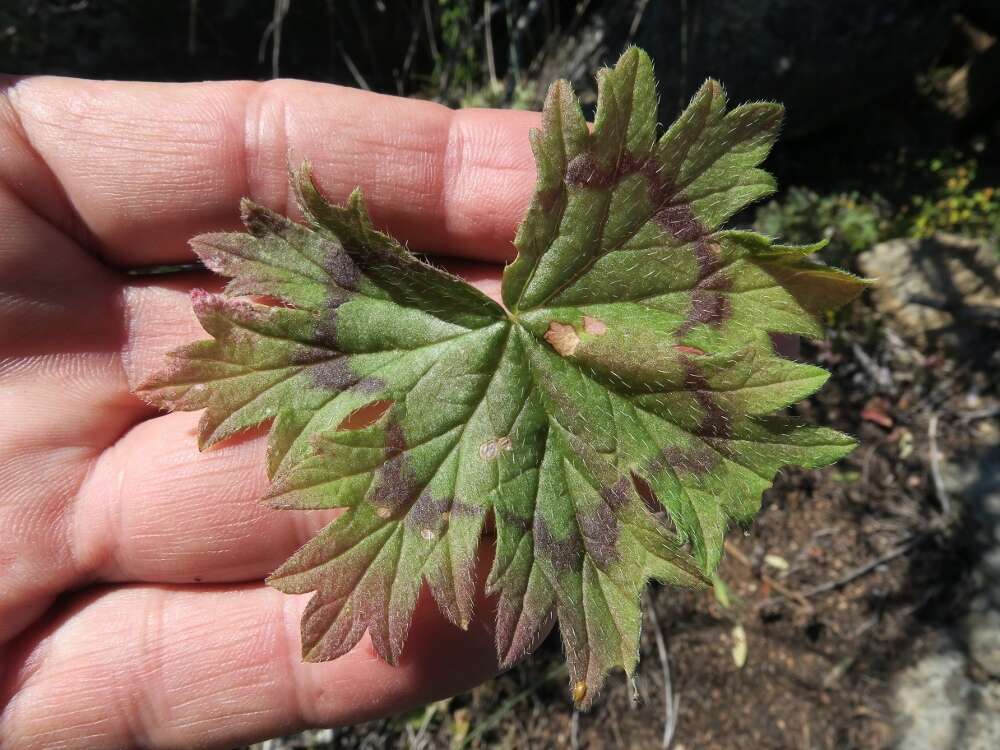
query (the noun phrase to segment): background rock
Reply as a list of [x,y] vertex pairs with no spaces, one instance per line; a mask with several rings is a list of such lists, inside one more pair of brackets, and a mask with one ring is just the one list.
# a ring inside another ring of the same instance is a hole
[[896,239],[878,244],[858,257],[858,266],[865,275],[879,280],[872,292],[877,308],[889,317],[904,334],[922,342],[930,334],[962,323],[965,333],[974,338],[974,324],[979,323],[987,324],[994,318],[1000,321],[1000,268],[996,249],[988,243],[945,234],[939,234],[927,239]]
[[900,732],[896,746],[900,750],[993,750],[1000,745],[1000,683],[979,684],[969,680],[965,673],[965,658],[958,650],[950,650],[926,657],[902,673],[897,680],[895,706],[900,726]]
[[969,532],[967,536],[975,562],[972,571],[974,590],[967,615],[961,621],[961,636],[973,666],[991,680],[1000,680],[1000,426],[984,420],[972,434],[976,437],[973,447],[964,455],[954,457],[944,472],[945,482],[965,507]]
[[941,631],[939,648],[899,674],[895,682],[895,710],[899,730],[898,747],[902,750],[984,750],[1000,747],[1000,432],[995,425],[983,421],[975,432],[976,437],[971,450],[950,459],[943,472],[948,491],[962,504],[967,532],[965,536],[973,559],[972,582],[974,586],[969,610],[956,631]]

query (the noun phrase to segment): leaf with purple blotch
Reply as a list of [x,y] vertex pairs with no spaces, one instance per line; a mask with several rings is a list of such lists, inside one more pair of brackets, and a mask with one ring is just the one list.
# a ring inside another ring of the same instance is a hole
[[755,233],[721,229],[731,215],[774,190],[773,179],[759,167],[778,135],[783,108],[770,102],[727,108],[722,87],[709,79],[665,135],[657,134],[655,81],[649,57],[634,47],[600,74],[596,122],[589,128],[567,83],[556,82],[546,97],[542,128],[530,134],[539,173],[536,191],[515,240],[519,256],[504,272],[501,306],[458,278],[423,262],[373,226],[357,191],[345,206],[333,206],[320,195],[306,166],[291,177],[305,224],[244,201],[245,232],[195,237],[193,248],[211,270],[231,279],[222,294],[193,293],[194,309],[210,337],[172,352],[168,366],[139,389],[149,401],[169,409],[203,410],[198,437],[203,448],[268,421],[268,502],[285,509],[341,508],[341,515],[268,578],[270,584],[288,593],[314,592],[302,622],[303,656],[312,661],[333,659],[352,649],[367,630],[379,655],[393,664],[400,657],[417,597],[425,582],[447,619],[464,629],[473,616],[475,558],[489,520],[495,531],[495,552],[486,587],[497,598],[496,643],[499,662],[506,667],[526,654],[554,619],[560,624],[574,697],[582,707],[591,704],[610,669],[634,671],[638,656],[641,590],[649,578],[682,586],[703,586],[719,562],[728,526],[750,523],[777,471],[785,464],[820,468],[852,450],[852,438],[777,414],[824,384],[826,371],[778,356],[770,337],[775,333],[820,337],[824,315],[856,298],[867,282],[810,259],[821,246],[785,247]]

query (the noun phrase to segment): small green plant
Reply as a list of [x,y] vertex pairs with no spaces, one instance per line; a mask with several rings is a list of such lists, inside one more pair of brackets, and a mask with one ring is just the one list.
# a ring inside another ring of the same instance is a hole
[[948,153],[932,159],[915,159],[902,172],[897,165],[893,171],[894,181],[914,186],[915,194],[908,195],[894,204],[877,193],[866,195],[857,191],[824,195],[805,188],[793,187],[779,200],[771,201],[757,209],[753,224],[756,230],[783,242],[806,242],[818,236],[830,241],[823,257],[838,263],[846,262],[852,254],[866,250],[878,242],[897,237],[924,238],[941,231],[977,238],[1000,238],[1000,189],[976,184],[978,161],[953,153]]
[[536,105],[537,95],[534,85],[517,83],[511,93],[509,103],[507,93],[507,85],[501,82],[494,84],[487,83],[481,88],[462,98],[461,107],[486,107],[520,109],[529,109]]
[[821,195],[809,189],[792,187],[781,201],[771,201],[757,210],[754,222],[755,230],[785,242],[796,243],[809,241],[821,236],[830,242],[824,254],[831,259],[842,260],[851,254],[865,250],[884,238],[891,224],[891,206],[879,196],[866,197],[856,192]]
[[481,70],[477,40],[474,30],[477,14],[472,0],[438,0],[442,55],[437,59],[433,76],[439,89],[448,89],[462,91],[470,89],[481,81]]
[[353,648],[367,630],[379,655],[393,664],[400,656],[417,596],[425,581],[446,617],[465,629],[473,616],[475,559],[489,518],[497,541],[486,590],[497,596],[496,643],[500,663],[508,666],[528,653],[554,618],[560,623],[573,697],[580,706],[590,706],[610,669],[634,670],[638,657],[641,591],[649,578],[684,586],[710,586],[730,523],[748,523],[759,509],[761,495],[782,465],[824,466],[854,449],[850,437],[774,413],[820,388],[829,373],[777,355],[770,333],[821,336],[823,316],[859,295],[864,281],[809,259],[821,245],[783,246],[752,232],[721,229],[728,217],[775,189],[772,177],[758,167],[777,137],[783,112],[777,103],[750,103],[728,110],[722,87],[709,79],[664,136],[657,133],[657,98],[651,62],[643,52],[630,48],[613,69],[600,70],[597,117],[591,130],[567,82],[554,83],[546,100],[542,129],[530,134],[539,172],[535,194],[515,239],[518,256],[503,272],[502,305],[456,277],[422,262],[395,240],[374,229],[357,191],[343,207],[325,201],[305,167],[292,177],[304,226],[247,201],[242,208],[248,233],[195,237],[193,247],[209,268],[231,279],[223,293],[193,292],[194,309],[210,338],[172,352],[170,365],[140,390],[150,402],[176,410],[204,410],[198,438],[204,449],[253,426],[269,422],[268,502],[284,509],[344,508],[344,513],[269,577],[270,584],[287,593],[316,592],[302,619],[302,648],[306,660],[332,660]]
[[908,236],[927,237],[938,231],[942,231],[978,237],[1000,237],[1000,191],[991,186],[975,187],[978,165],[976,159],[967,159],[956,162],[937,158],[926,163],[926,170],[936,178],[934,187],[925,194],[913,196],[909,204],[902,207],[897,217],[898,222]]

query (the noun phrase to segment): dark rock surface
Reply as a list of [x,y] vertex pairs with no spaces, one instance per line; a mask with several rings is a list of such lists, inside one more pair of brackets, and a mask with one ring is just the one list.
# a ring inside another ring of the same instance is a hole
[[957,1],[895,0],[758,0],[749,3],[742,0],[655,0],[632,2],[605,0],[594,3],[587,19],[550,54],[538,80],[543,90],[555,78],[569,76],[587,100],[595,97],[592,73],[599,65],[612,63],[627,44],[634,43],[646,49],[654,58],[661,87],[661,121],[669,123],[704,78],[714,76],[724,83],[733,102],[761,99],[781,100],[787,106],[789,134],[816,131],[846,112],[854,110],[909,81],[943,45]]

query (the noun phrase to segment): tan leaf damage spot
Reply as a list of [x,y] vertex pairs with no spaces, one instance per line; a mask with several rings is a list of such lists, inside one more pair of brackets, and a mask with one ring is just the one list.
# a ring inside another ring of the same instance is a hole
[[551,345],[556,352],[562,356],[572,356],[576,349],[580,343],[580,338],[573,326],[555,321],[551,321],[548,328],[543,338]]
[[584,331],[591,334],[600,336],[605,334],[608,329],[607,325],[602,321],[586,314],[583,319]]
[[695,347],[684,345],[675,345],[674,347],[678,352],[686,354],[697,355],[703,355],[706,353],[702,349]]
[[512,450],[512,440],[507,436],[502,437],[487,441],[480,446],[479,451],[481,458],[485,461],[493,460],[502,452]]

